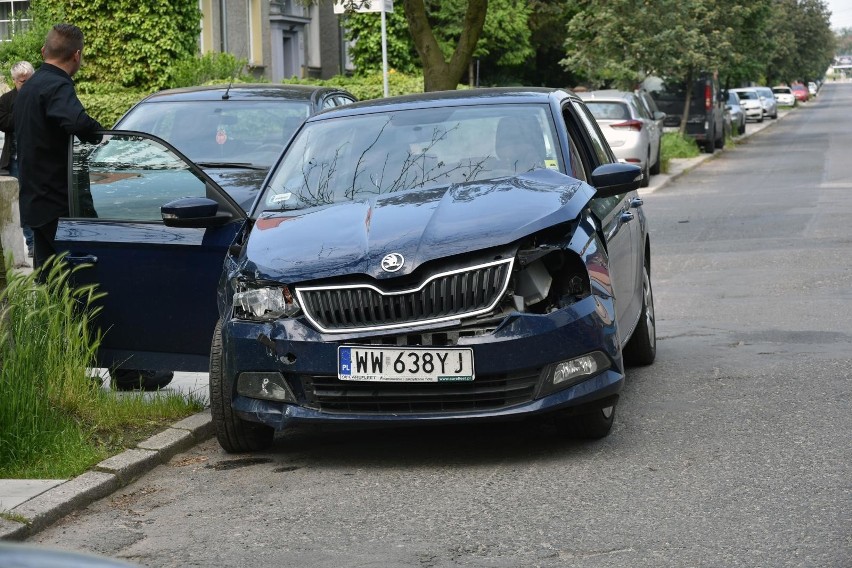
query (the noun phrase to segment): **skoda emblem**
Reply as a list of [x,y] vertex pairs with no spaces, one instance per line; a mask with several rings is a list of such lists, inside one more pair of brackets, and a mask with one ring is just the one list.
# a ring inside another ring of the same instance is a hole
[[402,268],[404,262],[404,258],[401,254],[397,253],[392,253],[387,255],[382,259],[381,264],[382,269],[388,272],[395,272]]

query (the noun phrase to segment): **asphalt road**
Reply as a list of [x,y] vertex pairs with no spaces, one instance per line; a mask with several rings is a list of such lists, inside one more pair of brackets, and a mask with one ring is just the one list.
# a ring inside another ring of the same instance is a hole
[[852,84],[827,84],[818,100],[644,199],[652,228],[653,270],[660,350],[654,366],[630,370],[611,436],[594,444],[565,440],[545,425],[517,424],[443,428],[337,430],[304,427],[284,435],[271,452],[240,457],[224,454],[213,440],[180,455],[123,490],[35,536],[31,541],[104,554],[150,566],[437,567],[525,567],[852,566],[852,322]]

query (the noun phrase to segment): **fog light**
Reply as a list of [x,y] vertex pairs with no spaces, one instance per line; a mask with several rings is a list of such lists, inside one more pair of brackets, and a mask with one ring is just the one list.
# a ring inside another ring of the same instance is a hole
[[237,391],[240,395],[252,398],[296,403],[296,399],[287,384],[282,374],[277,372],[243,372],[238,376],[237,383]]
[[552,378],[552,382],[554,386],[566,383],[576,382],[581,379],[594,375],[608,368],[609,366],[609,359],[601,352],[594,352],[587,355],[570,360],[558,363],[554,366]]

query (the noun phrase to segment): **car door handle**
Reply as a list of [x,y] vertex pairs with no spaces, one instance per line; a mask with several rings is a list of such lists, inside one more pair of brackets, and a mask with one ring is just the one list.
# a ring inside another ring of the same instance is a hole
[[90,255],[69,255],[65,257],[65,260],[71,264],[75,265],[86,264],[95,264],[98,262],[98,258],[94,255],[88,254]]
[[643,203],[644,203],[642,199],[638,197],[631,199],[630,206],[632,208],[637,208],[643,205]]
[[628,211],[625,211],[621,213],[620,220],[623,224],[624,223],[628,222],[634,219],[634,217],[633,213]]

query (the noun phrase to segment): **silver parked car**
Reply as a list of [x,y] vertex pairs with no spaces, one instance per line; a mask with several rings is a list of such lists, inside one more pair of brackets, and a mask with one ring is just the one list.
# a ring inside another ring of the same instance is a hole
[[763,107],[760,100],[760,96],[754,88],[737,88],[730,91],[736,93],[745,112],[747,120],[753,120],[759,122],[763,122],[764,118]]
[[754,88],[759,94],[764,113],[764,117],[775,119],[778,117],[777,101],[771,88],[764,86],[756,86]]
[[745,133],[746,127],[746,115],[744,110],[736,93],[728,90],[726,104],[726,109],[730,117],[731,127],[730,132],[733,134],[741,135]]
[[629,92],[613,90],[602,90],[576,93],[584,102],[596,120],[615,155],[620,161],[639,165],[643,173],[642,187],[648,187],[651,175],[660,172],[660,150],[662,131],[658,124],[659,117],[650,116],[636,94]]

